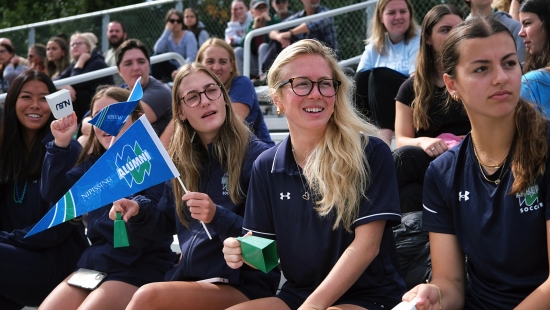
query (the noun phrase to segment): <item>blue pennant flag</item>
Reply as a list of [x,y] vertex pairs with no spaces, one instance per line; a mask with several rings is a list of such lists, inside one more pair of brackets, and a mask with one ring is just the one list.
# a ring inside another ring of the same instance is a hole
[[32,229],[25,237],[27,237],[96,209],[120,199],[179,176],[179,173],[146,117],[142,116],[123,134],[73,186],[58,202]]
[[105,107],[88,122],[93,125],[112,136],[117,136],[127,119],[133,111],[143,96],[143,91],[140,83],[141,77],[139,77],[135,84],[127,102],[121,102],[112,104]]

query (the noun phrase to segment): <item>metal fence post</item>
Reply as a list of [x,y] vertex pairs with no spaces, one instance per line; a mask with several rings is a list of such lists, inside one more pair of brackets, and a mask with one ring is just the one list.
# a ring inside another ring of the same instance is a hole
[[181,1],[177,1],[175,7],[178,11],[182,12],[183,10],[183,2]]
[[35,28],[33,27],[29,29],[28,36],[28,47],[33,46],[31,45],[35,44]]
[[105,54],[109,48],[109,44],[107,36],[107,33],[108,25],[110,21],[110,15],[107,13],[103,15],[102,22],[102,35],[101,33],[102,41],[101,39],[102,49]]

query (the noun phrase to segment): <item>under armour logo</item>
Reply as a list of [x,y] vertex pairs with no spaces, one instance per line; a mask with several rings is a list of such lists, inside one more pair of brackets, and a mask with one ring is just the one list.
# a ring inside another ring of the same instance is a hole
[[463,201],[461,200],[464,199],[464,201],[468,201],[469,199],[469,191],[465,191],[463,195],[461,190],[459,193],[459,201]]
[[290,192],[286,192],[288,193],[285,195],[281,192],[280,194],[280,198],[282,201],[284,197],[285,198],[289,200],[290,198]]

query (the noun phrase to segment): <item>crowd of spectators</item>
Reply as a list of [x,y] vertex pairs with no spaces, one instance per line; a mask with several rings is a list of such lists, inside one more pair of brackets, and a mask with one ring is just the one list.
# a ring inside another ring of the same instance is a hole
[[[224,38],[213,38],[195,8],[169,10],[164,17],[164,28],[151,51],[119,21],[110,21],[105,34],[109,45],[102,53],[95,34],[86,32],[52,36],[46,43],[29,45],[26,57],[17,55],[9,38],[0,38],[0,92],[7,93],[0,116],[0,309],[18,309],[28,306],[50,309],[72,308],[115,309],[171,309],[184,306],[196,309],[391,309],[402,301],[416,305],[416,309],[472,309],[545,308],[550,304],[550,172],[550,120],[550,3],[546,0],[463,0],[469,14],[450,4],[437,4],[426,13],[420,26],[416,23],[412,0],[378,0],[372,20],[371,33],[352,79],[341,66],[336,28],[333,17],[319,18],[252,38],[249,76],[243,76],[245,39],[253,30],[329,11],[319,0],[301,0],[301,7],[289,7],[288,0],[233,0]],[[159,184],[26,239],[25,235],[118,139],[87,123],[104,107],[126,101],[138,80],[144,95],[126,122],[119,136],[144,114],[183,179]],[[394,230],[404,214],[416,214],[423,224],[412,229],[410,237],[431,250],[425,269],[429,279],[415,279],[402,262],[403,252],[415,253],[412,242],[398,247]],[[243,258],[241,242],[251,235],[277,240],[280,267],[266,273],[258,270]],[[265,83],[278,116],[285,116],[290,134],[277,145],[272,139],[254,87],[255,82]],[[75,112],[56,121],[44,97],[61,89],[68,89]],[[79,267],[106,273],[96,290],[81,289],[68,282]],[[125,248],[114,247],[113,232],[117,212],[121,212],[133,243]],[[53,82],[114,66],[118,73],[58,87]],[[177,52],[186,63],[170,60],[152,64],[150,55]],[[175,255],[170,248],[174,235],[178,236],[181,255]],[[288,282],[278,283],[282,272]]]

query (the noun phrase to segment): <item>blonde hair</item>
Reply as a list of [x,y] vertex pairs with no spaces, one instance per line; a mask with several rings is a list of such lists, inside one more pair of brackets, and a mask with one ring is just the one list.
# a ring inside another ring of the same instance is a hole
[[[82,39],[87,46],[89,50],[88,52],[91,53],[96,46],[93,42],[93,40],[91,36],[87,33],[82,33],[76,32],[71,36],[69,46],[69,50],[71,46],[71,45],[74,40],[78,38]],[[78,60],[73,57],[72,50],[71,53],[71,58],[74,62]],[[97,42],[97,37],[96,40]]]
[[[218,38],[210,38],[206,41],[205,41],[198,51],[196,58],[196,61],[202,64],[204,58],[204,54],[207,48],[211,46],[216,46],[220,47],[224,49],[228,52],[229,56],[229,60],[231,64],[232,71],[227,81],[223,85],[228,92],[231,88],[232,80],[239,75],[236,62],[236,57],[232,47],[223,40]],[[238,2],[243,2],[239,0]]]
[[378,131],[375,126],[363,120],[352,105],[353,82],[347,78],[342,69],[337,63],[335,53],[329,48],[314,40],[307,39],[299,41],[284,49],[275,60],[268,74],[269,87],[273,98],[281,98],[282,90],[278,87],[283,80],[287,67],[296,59],[305,55],[319,55],[325,59],[332,72],[332,78],[341,82],[335,97],[334,113],[328,122],[325,135],[320,142],[307,157],[304,169],[304,175],[309,186],[318,197],[315,208],[321,217],[329,216],[334,211],[336,215],[333,229],[337,229],[341,225],[350,233],[353,221],[357,219],[359,212],[361,200],[366,197],[365,190],[370,185],[370,167],[364,152],[369,140],[369,135],[377,135]]
[[[386,37],[387,29],[381,21],[382,14],[386,6],[391,0],[379,0],[376,7],[375,13],[375,17],[372,19],[371,26],[373,30],[371,36],[366,40],[373,45],[376,52],[381,55],[386,55],[386,50],[384,45]],[[408,9],[410,13],[410,22],[409,27],[405,33],[404,38],[406,44],[408,41],[417,35],[419,26],[417,24],[414,19],[414,12],[413,7],[410,0],[403,0],[407,5]]]
[[501,11],[508,12],[510,8],[511,4],[511,0],[493,0],[493,2],[491,6],[499,11]]
[[[113,86],[99,86],[94,96],[92,97],[90,105],[90,111],[92,114],[97,100],[101,98],[108,97],[120,102],[126,102],[130,94],[129,90]],[[91,130],[89,137],[77,161],[77,165],[87,160],[91,155],[99,157],[105,153],[106,149],[104,148],[96,137],[94,130]],[[132,113],[132,120],[135,121],[144,113],[140,102],[138,104]]]
[[[233,112],[231,102],[228,94],[218,78],[202,64],[195,62],[183,66],[178,72],[174,80],[172,95],[172,110],[174,126],[174,131],[168,152],[180,174],[183,182],[189,191],[199,191],[201,162],[207,154],[207,150],[195,135],[195,131],[189,122],[181,120],[182,111],[180,107],[180,96],[179,89],[184,78],[195,72],[204,72],[220,85],[225,103],[226,117],[217,136],[213,142],[213,155],[217,158],[228,174],[228,185],[229,195],[234,204],[238,204],[243,202],[246,195],[240,187],[240,176],[245,157],[247,152],[251,133]],[[188,220],[185,210],[187,210],[186,205],[180,198],[185,194],[178,181],[174,179],[173,184],[177,214],[182,224],[188,228]]]

